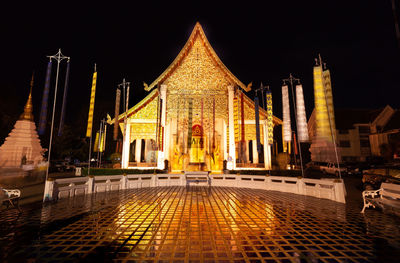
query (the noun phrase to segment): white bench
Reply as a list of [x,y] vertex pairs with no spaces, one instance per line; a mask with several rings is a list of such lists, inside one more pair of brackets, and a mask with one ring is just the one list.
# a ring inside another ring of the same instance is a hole
[[[374,207],[378,206],[384,210],[388,209],[400,211],[400,185],[388,183],[382,183],[380,189],[376,190],[371,190],[363,191],[362,195],[363,197],[364,206],[361,213],[364,213],[366,207]],[[397,214],[397,212],[394,213]]]
[[211,181],[209,177],[209,172],[197,171],[185,171],[186,186],[188,186],[192,183],[198,184],[211,186]]
[[11,204],[11,206],[20,210],[19,207],[18,202],[21,195],[21,191],[17,189],[8,189],[0,188],[0,192],[1,190],[3,192],[3,196],[1,200],[1,204],[3,205],[4,203],[7,207],[8,208]]

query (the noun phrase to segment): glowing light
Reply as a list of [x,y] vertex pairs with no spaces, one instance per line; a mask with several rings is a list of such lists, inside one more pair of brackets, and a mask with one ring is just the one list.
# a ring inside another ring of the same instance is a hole
[[282,87],[282,96],[283,116],[283,136],[284,141],[291,141],[291,128],[290,111],[289,98],[288,91],[288,87],[289,86],[285,85],[283,86]]
[[296,101],[297,123],[298,139],[300,142],[304,142],[309,140],[307,124],[305,108],[303,92],[302,85],[296,85]]
[[97,78],[97,74],[96,70],[93,74],[92,86],[91,93],[90,105],[88,117],[88,121],[87,128],[86,137],[91,137],[92,131],[93,117],[95,98],[96,84]]
[[[314,75],[314,94],[315,100],[316,122],[316,133],[318,137],[328,140],[332,141],[332,136],[330,128],[330,121],[332,126],[332,131],[335,128],[334,123],[333,102],[329,71],[327,70],[323,72],[321,66],[316,66],[313,73]],[[329,107],[329,114],[328,116],[328,109]],[[331,120],[329,119],[330,114]]]
[[267,120],[268,138],[268,144],[272,145],[273,143],[273,119],[272,100],[272,95],[271,91],[268,90],[266,93],[267,111]]

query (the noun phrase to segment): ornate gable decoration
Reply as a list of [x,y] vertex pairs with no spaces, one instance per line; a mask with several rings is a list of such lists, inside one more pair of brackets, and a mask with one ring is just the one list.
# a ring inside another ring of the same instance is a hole
[[187,42],[181,51],[172,63],[154,82],[149,85],[144,83],[145,90],[149,91],[159,84],[167,84],[169,88],[167,89],[177,89],[181,92],[187,90],[190,92],[208,89],[219,89],[228,85],[237,85],[246,91],[250,91],[251,83],[247,87],[231,73],[219,58],[211,46],[206,37],[201,25],[197,22]]
[[[132,119],[156,119],[157,117],[158,90],[154,90],[149,94],[142,100],[134,106],[129,109],[127,113],[127,118]],[[125,112],[122,112],[118,117],[118,122],[123,122],[125,117]],[[110,124],[113,124],[115,119],[110,118],[107,122]]]

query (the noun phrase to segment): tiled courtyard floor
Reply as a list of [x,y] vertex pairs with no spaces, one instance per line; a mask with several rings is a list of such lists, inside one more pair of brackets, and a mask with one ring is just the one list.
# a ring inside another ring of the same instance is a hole
[[106,262],[115,260],[117,262],[149,262],[397,262],[400,257],[400,218],[369,208],[364,215],[360,214],[362,203],[359,193],[349,192],[347,205],[326,200],[272,191],[239,188],[209,187],[160,187],[128,190],[59,201],[41,208],[41,204],[25,206],[20,214],[14,209],[0,212],[0,262]]

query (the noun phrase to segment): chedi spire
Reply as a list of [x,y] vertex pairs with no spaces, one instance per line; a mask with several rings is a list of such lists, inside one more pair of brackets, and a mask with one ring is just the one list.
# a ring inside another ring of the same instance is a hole
[[26,105],[24,107],[24,111],[20,116],[19,120],[25,120],[34,121],[34,118],[32,113],[33,109],[32,100],[32,89],[34,81],[34,76],[32,73],[32,78],[30,84],[30,91]]

